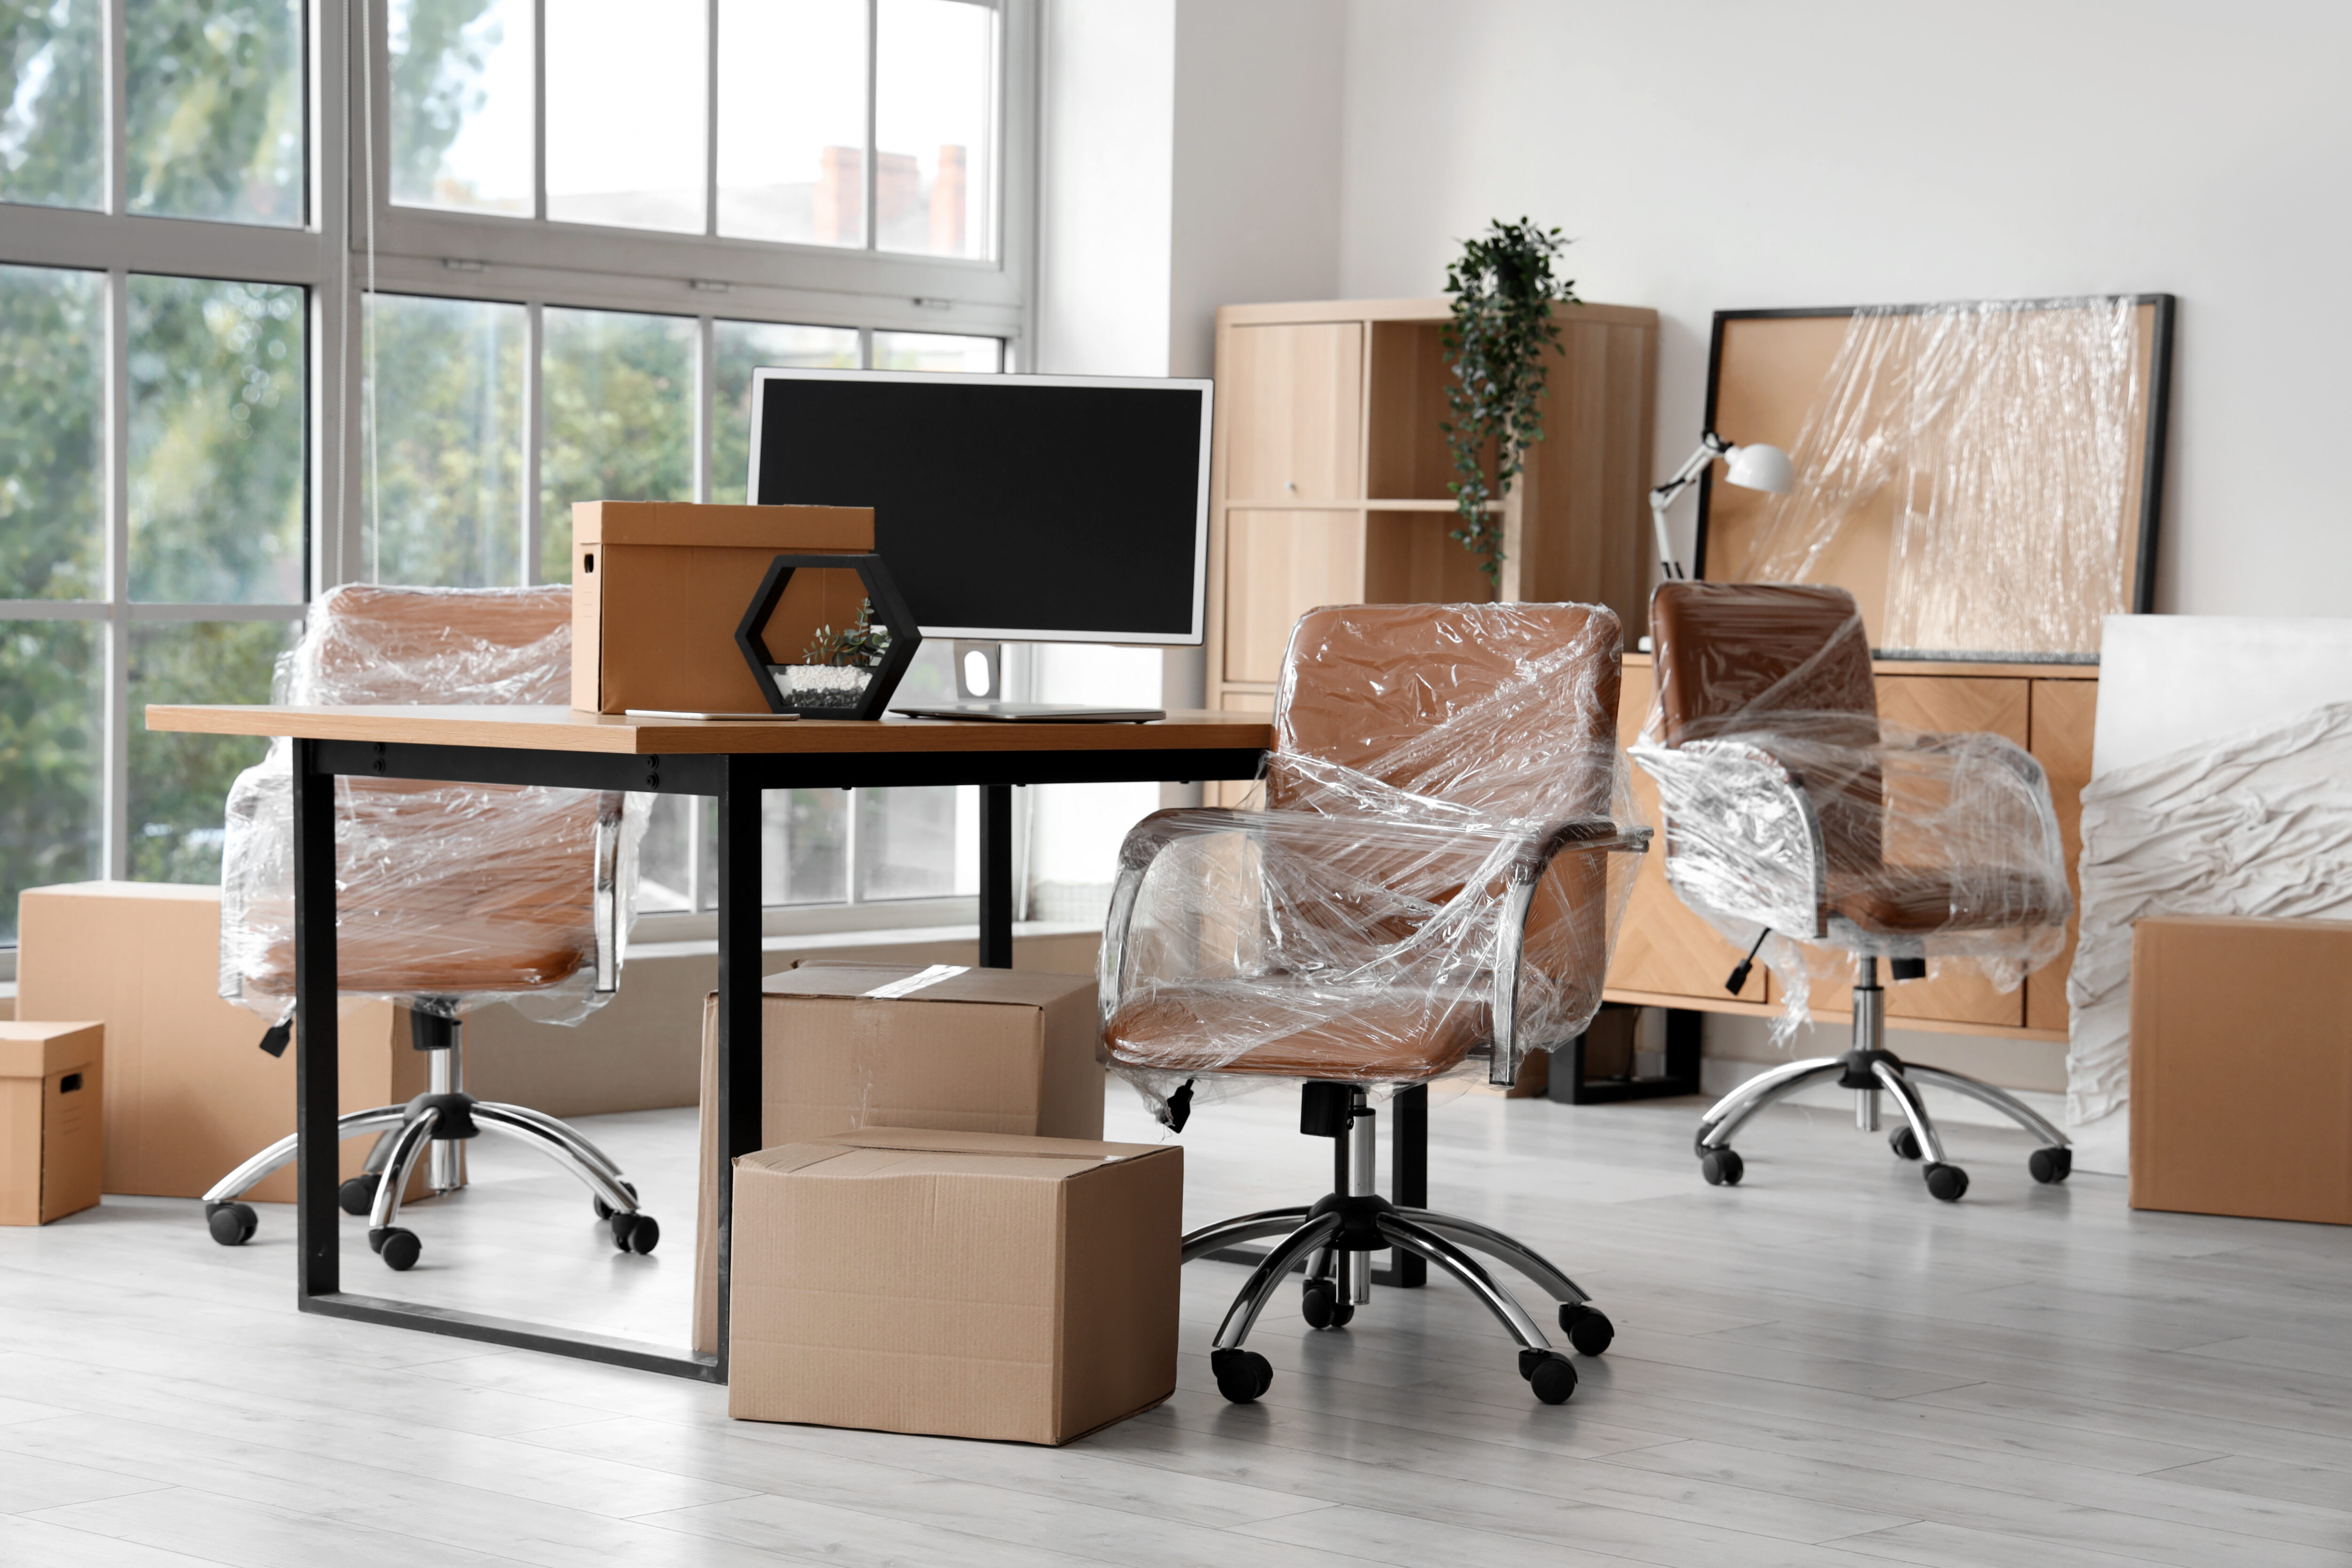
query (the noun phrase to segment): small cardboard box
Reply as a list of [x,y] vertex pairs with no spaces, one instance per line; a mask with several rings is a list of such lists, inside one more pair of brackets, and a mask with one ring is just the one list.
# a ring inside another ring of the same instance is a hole
[[729,1415],[741,1418],[1058,1445],[1160,1403],[1175,1389],[1182,1194],[1181,1148],[903,1129],[873,1129],[764,1151],[736,1162]]
[[0,1022],[0,1225],[38,1226],[99,1204],[102,1157],[102,1117],[100,1110],[103,1029],[100,1024]]
[[[860,1129],[899,1127],[1089,1140],[1102,1136],[1105,1076],[1097,1056],[1096,981],[1090,976],[938,966],[810,963],[765,979],[762,996],[762,1145],[798,1143]],[[716,995],[706,998],[701,1094],[701,1152],[694,1345],[705,1352],[717,1347],[716,1199],[725,1165],[717,1122]]]
[[2352,1225],[2352,1015],[2342,996],[2342,976],[2352,970],[2352,921],[2165,916],[2135,924],[2131,994],[2130,1204],[2137,1208]]
[[[766,711],[766,701],[734,637],[777,553],[865,552],[874,550],[873,511],[867,508],[598,501],[573,504],[573,708],[609,714],[639,709],[703,711]],[[854,621],[865,590],[854,571],[797,571],[767,626],[769,649],[781,662],[793,660],[819,626],[845,626]]]
[[[18,1019],[30,1021],[99,1020],[105,1026],[104,1192],[195,1198],[248,1157],[295,1129],[294,1051],[274,1058],[257,1048],[268,1021],[218,996],[220,903],[217,887],[94,881],[26,890],[19,900]],[[406,1011],[385,1002],[349,1005],[339,1020],[340,1106],[346,1111],[405,1101],[425,1089],[426,1057],[412,1048]],[[253,1202],[291,1202],[296,1194],[291,1166],[258,1183],[247,1195]],[[371,1141],[353,1138],[341,1145],[342,1175],[357,1175]]]

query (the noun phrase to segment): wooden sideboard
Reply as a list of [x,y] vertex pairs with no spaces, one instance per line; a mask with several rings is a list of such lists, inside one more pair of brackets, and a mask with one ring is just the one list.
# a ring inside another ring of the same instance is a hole
[[[2003,735],[2033,754],[2046,771],[2063,840],[2070,885],[2079,900],[2081,793],[2089,783],[2097,687],[2096,666],[1880,660],[1874,665],[1881,716],[1889,722],[1925,731],[1989,731]],[[1665,879],[1663,853],[1645,857],[1622,926],[1605,994],[1608,1001],[1763,1017],[1777,1014],[1784,999],[1760,964],[1738,997],[1727,994],[1724,983],[1742,954],[1681,903]],[[2057,1042],[2067,1039],[2066,977],[2075,944],[2073,920],[2061,957],[2028,977],[2021,989],[2002,994],[1970,969],[1892,986],[1887,991],[1888,1019],[1900,1027]],[[1848,1017],[1853,961],[1845,955],[1818,955],[1810,969],[1811,1010],[1822,1019]],[[1621,743],[1632,745],[1644,725],[1654,686],[1650,655],[1626,655],[1619,725]],[[1656,790],[1636,767],[1632,786],[1647,819],[1660,824]]]

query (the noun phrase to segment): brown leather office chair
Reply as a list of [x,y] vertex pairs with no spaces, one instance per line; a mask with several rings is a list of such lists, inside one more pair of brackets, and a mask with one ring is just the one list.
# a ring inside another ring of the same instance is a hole
[[[1730,1139],[1757,1110],[1826,1076],[1855,1092],[1859,1127],[1877,1131],[1879,1093],[1892,1094],[1905,1119],[1889,1142],[1903,1158],[1921,1159],[1929,1193],[1949,1202],[1966,1193],[1968,1173],[1948,1161],[1916,1083],[1948,1089],[1994,1107],[2043,1141],[2028,1163],[2036,1181],[2063,1182],[2072,1166],[2064,1134],[2004,1090],[1953,1072],[1902,1061],[1885,1048],[1882,957],[1894,981],[1924,978],[1929,955],[1990,958],[2017,976],[2058,952],[2071,906],[2055,816],[2040,764],[2000,736],[1882,732],[1866,635],[1853,595],[1828,586],[1668,582],[1653,597],[1657,706],[1633,760],[1658,781],[1665,811],[1665,873],[1680,897],[1738,942],[1785,937],[1784,980],[1801,984],[1803,945],[1855,954],[1852,1047],[1841,1056],[1796,1061],[1749,1079],[1703,1115],[1695,1144],[1709,1184],[1737,1184],[1745,1167]],[[1740,991],[1750,966],[1743,961],[1727,985]]]
[[[464,1091],[461,1010],[497,999],[572,1022],[617,987],[625,874],[623,795],[577,790],[350,778],[337,781],[338,980],[344,994],[409,998],[415,1047],[428,1053],[428,1092],[410,1102],[342,1115],[339,1135],[379,1134],[362,1174],[341,1184],[345,1212],[369,1217],[371,1244],[394,1270],[414,1266],[422,1243],[398,1222],[412,1173],[429,1150],[425,1184],[437,1194],[463,1184],[462,1142],[486,1131],[523,1141],[579,1177],[621,1251],[651,1252],[660,1233],[615,1162],[564,1121],[526,1107],[475,1100]],[[321,595],[281,673],[284,700],[298,704],[567,704],[570,699],[570,588],[467,590],[346,585]],[[283,1050],[294,983],[290,747],[278,741],[266,763],[240,776],[230,793],[223,876],[223,994],[278,1018],[263,1047]],[[240,1194],[296,1155],[290,1134],[236,1168],[205,1195],[214,1239],[237,1246],[253,1235],[257,1217]]]
[[1303,1314],[1316,1329],[1341,1328],[1369,1298],[1371,1252],[1396,1247],[1425,1258],[1466,1285],[1520,1344],[1519,1371],[1548,1404],[1568,1398],[1576,1369],[1470,1251],[1514,1266],[1559,1302],[1559,1322],[1578,1352],[1601,1354],[1614,1331],[1580,1287],[1533,1250],[1478,1222],[1392,1204],[1374,1192],[1374,1088],[1418,1085],[1483,1058],[1490,1082],[1511,1084],[1526,1051],[1571,1040],[1600,1004],[1614,902],[1631,878],[1610,875],[1609,853],[1643,848],[1646,832],[1620,830],[1612,812],[1621,772],[1614,740],[1621,641],[1615,616],[1591,605],[1405,605],[1317,609],[1296,626],[1277,697],[1265,811],[1164,811],[1142,821],[1124,843],[1103,946],[1100,996],[1105,1057],[1171,1108],[1162,1118],[1180,1130],[1196,1088],[1251,1078],[1303,1079],[1301,1132],[1334,1139],[1334,1189],[1313,1205],[1266,1210],[1209,1226],[1182,1238],[1186,1261],[1255,1237],[1283,1237],[1255,1270],[1219,1328],[1211,1354],[1221,1391],[1237,1403],[1256,1399],[1270,1383],[1270,1364],[1243,1343],[1276,1287],[1304,1261]]

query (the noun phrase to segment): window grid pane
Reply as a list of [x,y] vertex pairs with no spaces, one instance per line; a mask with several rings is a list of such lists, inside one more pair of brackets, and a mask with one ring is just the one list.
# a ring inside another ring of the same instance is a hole
[[26,888],[89,879],[100,874],[101,738],[103,717],[100,623],[70,621],[0,622],[0,945],[15,944],[18,893]]
[[[200,883],[219,881],[226,796],[237,773],[260,762],[268,742],[243,737],[154,732],[134,722],[129,735],[130,877],[134,880]],[[128,628],[129,681],[132,712],[152,703],[251,703],[269,700],[276,657],[292,644],[298,622],[134,624]]]
[[873,335],[874,368],[880,370],[974,374],[992,374],[1002,369],[1003,340],[991,337],[877,331]]
[[0,202],[100,210],[105,205],[104,174],[101,13],[99,0],[53,0],[47,5],[16,5],[0,13],[7,21],[0,32],[0,79],[7,83],[9,97],[0,103]]
[[100,500],[102,485],[100,458],[104,366],[105,278],[96,273],[0,266],[0,598],[104,599]]
[[546,174],[549,218],[562,221],[702,234],[706,227],[706,96],[709,63],[705,0],[546,0]]
[[304,222],[305,107],[301,66],[303,36],[301,0],[124,0],[127,204],[131,213],[298,227]]
[[877,0],[876,244],[883,250],[984,259],[993,255],[995,9],[961,0]]
[[530,218],[533,214],[534,59],[531,0],[393,0],[387,13],[391,163],[390,198],[395,204]]
[[864,153],[866,132],[866,0],[720,0],[719,29],[719,231],[721,235],[790,243],[860,247],[866,243]]
[[382,294],[367,302],[374,394],[361,411],[374,417],[363,473],[368,575],[376,582],[448,586],[496,586],[518,584],[522,571],[525,310],[522,306]]
[[711,427],[711,499],[714,502],[741,503],[747,493],[751,377],[755,368],[859,368],[859,334],[856,329],[720,321],[714,323],[714,389]]
[[692,447],[696,322],[690,318],[550,308],[543,312],[541,494],[541,573],[547,581],[570,582],[572,571],[571,503],[596,500],[691,500],[693,494]]

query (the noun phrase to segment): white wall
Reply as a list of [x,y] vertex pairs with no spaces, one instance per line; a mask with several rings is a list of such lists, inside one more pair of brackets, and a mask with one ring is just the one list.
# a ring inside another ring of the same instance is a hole
[[2179,294],[2171,455],[2159,552],[2158,608],[2200,614],[2352,614],[2352,528],[2330,469],[2352,422],[2352,317],[2341,296],[2351,244],[2352,103],[2339,79],[2352,50],[2352,8],[2326,0],[2184,4],[2179,0],[1980,0],[1966,7],[1801,0],[1765,6],[1720,1],[1349,0],[1345,32],[1339,291],[1348,297],[1436,293],[1457,243],[1493,217],[1529,215],[1576,237],[1567,268],[1587,299],[1654,306],[1663,313],[1658,458],[1669,464],[1696,440],[1712,310],[2147,290]]

